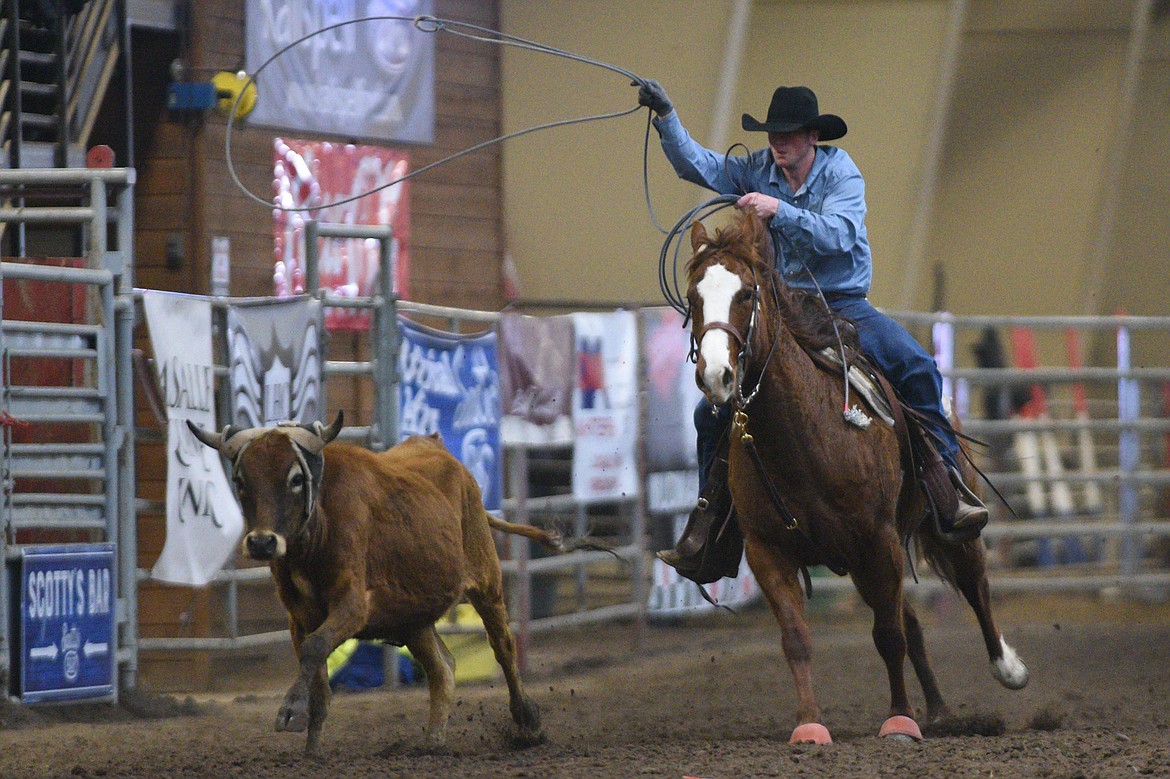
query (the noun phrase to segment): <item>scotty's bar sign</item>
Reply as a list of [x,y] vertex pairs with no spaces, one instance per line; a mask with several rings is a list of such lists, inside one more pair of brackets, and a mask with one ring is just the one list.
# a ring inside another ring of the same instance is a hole
[[115,659],[114,622],[115,608],[114,543],[95,544],[24,547],[19,561],[21,650],[18,695],[22,701],[30,703],[112,697]]

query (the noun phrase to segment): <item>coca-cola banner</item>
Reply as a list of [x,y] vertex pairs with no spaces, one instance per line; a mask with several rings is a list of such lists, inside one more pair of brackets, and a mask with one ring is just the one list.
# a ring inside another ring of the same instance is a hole
[[[257,103],[247,122],[251,124],[311,134],[326,134],[381,142],[432,143],[434,138],[434,33],[417,29],[412,18],[432,14],[432,0],[245,0],[246,70],[252,74],[281,49],[292,46],[271,61],[257,77]],[[349,24],[340,23],[366,18],[370,20]]]
[[[408,297],[409,243],[409,181],[399,181],[409,171],[409,159],[405,152],[383,148],[276,137],[274,144],[274,180],[276,208],[274,212],[274,289],[277,296],[305,293],[304,223],[309,219],[341,224],[392,225],[392,271],[398,296]],[[377,239],[319,238],[319,287],[339,296],[368,297],[378,292],[380,247]],[[332,308],[326,309],[325,326],[330,329],[366,329],[369,325],[369,310]],[[369,192],[368,196],[340,205],[326,205]]]

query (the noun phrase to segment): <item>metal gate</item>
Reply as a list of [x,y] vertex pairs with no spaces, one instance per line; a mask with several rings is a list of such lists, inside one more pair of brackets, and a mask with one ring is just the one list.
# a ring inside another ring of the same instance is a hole
[[[83,238],[85,267],[57,267],[19,262],[0,262],[0,286],[17,282],[61,286],[84,303],[76,321],[50,322],[16,318],[0,310],[0,357],[3,363],[4,446],[0,465],[3,482],[0,549],[6,572],[0,579],[0,677],[4,693],[32,703],[44,700],[116,700],[120,690],[134,687],[137,664],[136,557],[133,456],[133,390],[130,378],[131,333],[134,315],[131,296],[133,169],[26,169],[0,171],[0,189],[7,200],[18,190],[24,204],[43,202],[55,205],[0,208],[0,222],[46,225],[76,230]],[[62,382],[26,381],[30,373],[13,367],[32,363],[53,367],[30,372],[67,377]],[[35,624],[50,634],[26,636]],[[28,602],[22,613],[12,605]]]

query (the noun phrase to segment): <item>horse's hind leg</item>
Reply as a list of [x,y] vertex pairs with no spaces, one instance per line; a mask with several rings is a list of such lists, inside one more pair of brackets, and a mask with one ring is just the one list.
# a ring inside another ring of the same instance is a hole
[[1028,683],[1029,670],[1012,647],[1004,640],[992,616],[984,547],[980,539],[956,545],[940,543],[928,535],[920,536],[927,557],[942,577],[954,585],[965,598],[975,614],[983,637],[994,677],[1008,689],[1021,689]]
[[748,563],[781,629],[782,647],[794,681],[797,705],[797,726],[790,739],[794,743],[805,741],[828,744],[831,740],[828,733],[820,723],[821,713],[812,689],[811,655],[812,651],[810,634],[804,618],[803,595],[798,578],[798,568],[789,560],[772,548],[765,545],[753,535],[745,534],[745,550]]
[[935,676],[927,655],[922,627],[915,611],[909,602],[904,599],[903,604],[904,623],[907,646],[907,652],[926,699],[928,721],[935,721],[942,717],[949,715],[950,711],[942,696]]

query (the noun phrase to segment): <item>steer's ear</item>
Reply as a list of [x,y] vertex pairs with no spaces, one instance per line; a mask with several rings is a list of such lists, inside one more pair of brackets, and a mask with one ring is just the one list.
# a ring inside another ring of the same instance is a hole
[[185,421],[188,427],[196,438],[204,444],[216,450],[220,450],[225,439],[224,433],[218,433],[206,431],[189,419]]

